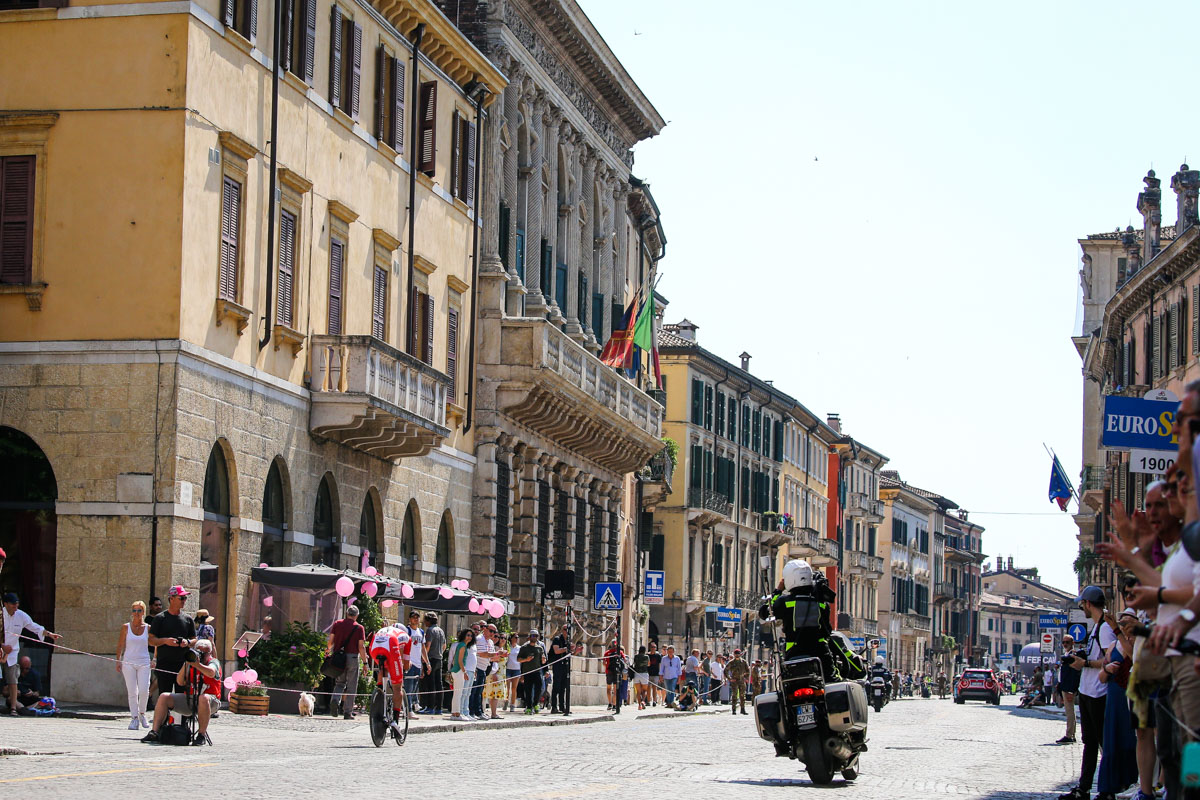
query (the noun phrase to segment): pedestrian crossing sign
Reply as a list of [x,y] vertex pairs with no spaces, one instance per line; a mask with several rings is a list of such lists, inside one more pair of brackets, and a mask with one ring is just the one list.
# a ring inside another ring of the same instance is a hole
[[598,611],[620,611],[623,607],[623,584],[619,582],[597,582],[594,588],[594,609]]

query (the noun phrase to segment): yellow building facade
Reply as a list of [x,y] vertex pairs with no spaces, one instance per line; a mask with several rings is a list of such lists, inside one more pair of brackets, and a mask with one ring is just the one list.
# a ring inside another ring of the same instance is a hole
[[[506,79],[428,0],[283,3],[288,33],[281,40],[273,199],[271,146],[273,37],[270,4],[204,0],[165,14],[161,4],[73,4],[58,8],[0,8],[0,156],[6,201],[24,198],[22,240],[5,239],[0,287],[0,434],[17,454],[3,469],[51,476],[10,502],[0,538],[11,559],[0,581],[79,650],[109,654],[130,603],[183,583],[217,619],[218,647],[225,659],[246,624],[245,593],[251,566],[316,562],[349,567],[372,563],[383,573],[421,581],[469,577],[474,449],[469,391],[477,207],[482,177],[477,145],[488,125],[487,107]],[[86,657],[55,655],[51,691],[66,700],[123,697],[115,674],[96,678]]]

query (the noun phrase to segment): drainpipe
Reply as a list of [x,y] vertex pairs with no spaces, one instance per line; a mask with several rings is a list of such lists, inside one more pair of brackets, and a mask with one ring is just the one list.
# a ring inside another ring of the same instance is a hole
[[268,226],[267,233],[266,282],[266,304],[264,316],[264,335],[258,346],[261,351],[268,343],[272,335],[273,271],[275,236],[277,160],[278,114],[279,92],[279,74],[281,54],[281,0],[273,0],[273,25],[272,92],[269,150]]
[[482,102],[488,90],[483,84],[473,81],[465,87],[475,106],[476,132],[475,155],[476,170],[475,175],[475,212],[472,221],[472,259],[471,312],[468,342],[468,370],[466,394],[466,416],[463,428],[464,435],[471,429],[473,421],[475,358],[475,347],[478,315],[477,310],[479,274],[479,232],[483,202],[483,180],[484,166],[482,162],[483,119]]
[[408,301],[405,305],[406,352],[414,356],[413,306],[415,298],[413,287],[415,264],[415,201],[416,175],[420,156],[419,149],[419,129],[421,113],[419,91],[420,87],[418,59],[420,46],[426,25],[420,22],[413,31],[411,76],[412,88],[411,94],[413,110],[411,117],[411,144],[409,158],[408,255],[407,280]]

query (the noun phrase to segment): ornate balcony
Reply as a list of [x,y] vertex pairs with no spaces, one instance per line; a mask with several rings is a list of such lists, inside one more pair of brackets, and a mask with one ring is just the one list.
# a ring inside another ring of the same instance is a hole
[[481,368],[487,378],[496,380],[497,407],[514,420],[611,471],[621,474],[637,471],[662,449],[663,407],[544,319],[506,318],[502,320],[498,364],[484,364]]
[[884,566],[882,557],[865,554],[862,554],[861,559],[862,567],[868,578],[879,578],[883,576]]
[[735,601],[736,607],[756,613],[762,603],[762,593],[744,589],[738,590],[735,594]]
[[732,507],[725,495],[710,489],[701,489],[691,488],[688,493],[689,520],[695,520],[702,524],[711,524],[727,518],[731,512]]
[[788,550],[788,558],[798,558],[811,559],[819,555],[819,541],[822,537],[815,529],[804,527],[792,529]]
[[643,492],[642,501],[644,507],[654,506],[664,501],[671,491],[674,469],[668,449],[664,446],[659,452],[652,456],[647,464],[642,470],[642,482]]
[[703,582],[701,598],[706,602],[724,605],[727,601],[728,593],[727,587],[719,583],[707,582]]
[[838,562],[840,551],[839,543],[833,539],[823,537],[819,537],[817,541],[818,549],[818,553],[810,562],[815,566],[836,566]]
[[313,335],[312,339],[310,431],[317,437],[333,440],[386,460],[423,455],[438,447],[449,433],[446,423],[446,407],[449,378],[421,361],[369,336],[339,336]]
[[944,602],[952,599],[955,595],[955,586],[949,582],[943,581],[934,582],[933,598],[935,602]]
[[873,636],[878,635],[878,624],[877,620],[870,619],[859,617],[852,617],[852,632],[854,635]]
[[849,574],[863,574],[861,559],[863,554],[857,551],[847,550],[844,555],[843,564],[843,570]]
[[931,618],[913,613],[905,613],[901,617],[902,632],[910,634],[917,632],[926,632],[931,630]]
[[860,517],[865,523],[878,525],[883,523],[883,504],[878,500],[859,492],[852,492],[848,494],[845,515],[849,517]]

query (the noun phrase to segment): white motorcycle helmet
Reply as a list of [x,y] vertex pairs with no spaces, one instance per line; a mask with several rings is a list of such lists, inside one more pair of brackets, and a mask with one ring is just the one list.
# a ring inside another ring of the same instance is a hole
[[802,559],[792,559],[785,564],[783,570],[783,582],[785,590],[793,590],[803,588],[811,588],[814,583],[812,569],[808,562]]
[[883,666],[885,662],[884,656],[875,656],[875,665]]

